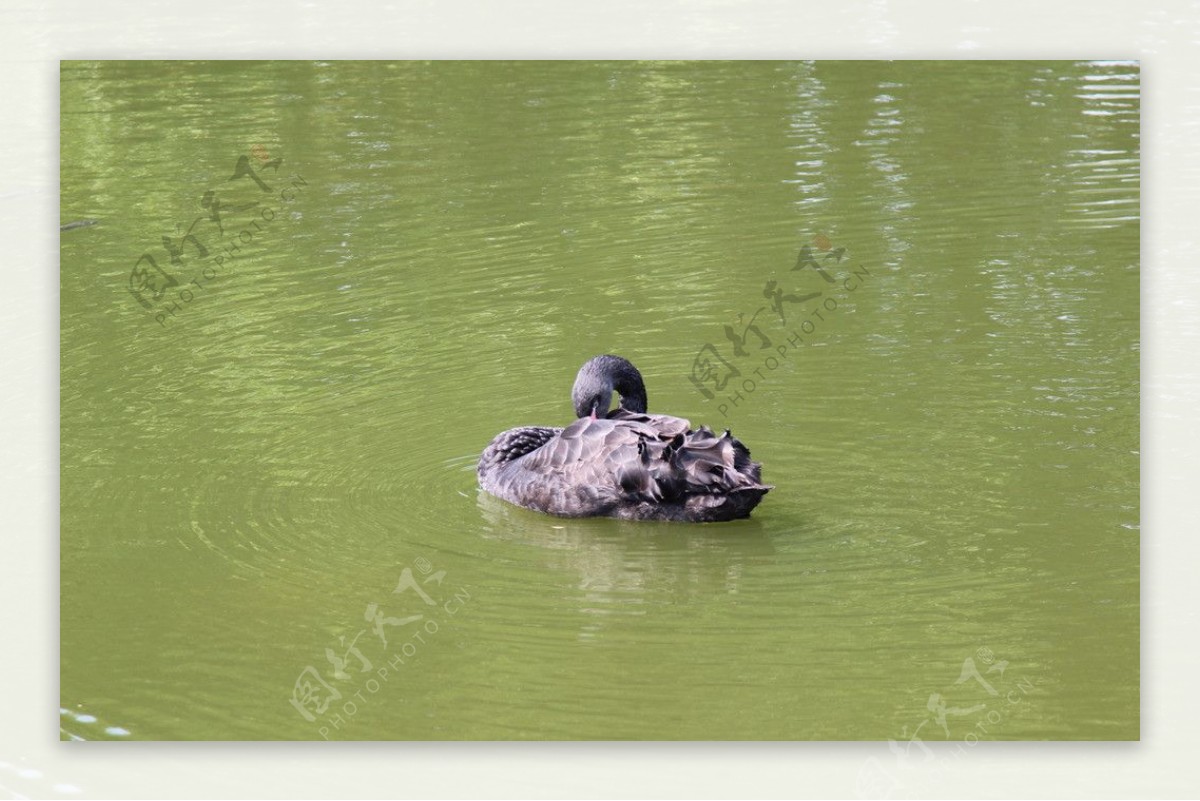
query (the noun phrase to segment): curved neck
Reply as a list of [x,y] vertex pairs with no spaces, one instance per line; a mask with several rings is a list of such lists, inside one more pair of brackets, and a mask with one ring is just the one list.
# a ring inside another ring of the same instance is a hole
[[647,395],[643,379],[640,373],[632,363],[619,357],[613,357],[620,360],[613,374],[613,388],[621,396],[620,407],[632,412],[643,413],[647,412]]
[[613,390],[621,396],[620,407],[632,412],[643,413],[647,411],[647,396],[642,376],[635,366],[624,358],[613,355],[602,355],[589,360],[579,371],[572,392],[572,398],[577,416],[583,417],[593,413],[603,417],[607,412]]

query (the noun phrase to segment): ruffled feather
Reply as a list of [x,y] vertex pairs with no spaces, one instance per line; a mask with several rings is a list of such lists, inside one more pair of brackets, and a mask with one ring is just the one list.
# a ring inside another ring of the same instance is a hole
[[694,431],[686,419],[617,409],[604,419],[581,418],[565,429],[530,427],[511,430],[496,437],[481,456],[478,471],[481,486],[490,493],[521,506],[560,516],[609,516],[621,518],[713,522],[747,517],[771,487],[761,483],[761,465],[750,460],[750,451],[728,431],[718,438],[707,426]]

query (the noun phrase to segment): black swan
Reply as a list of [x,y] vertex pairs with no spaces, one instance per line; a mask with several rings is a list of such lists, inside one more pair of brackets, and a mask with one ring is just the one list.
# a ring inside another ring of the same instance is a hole
[[[616,355],[602,355],[589,360],[578,372],[571,395],[578,420],[567,427],[519,427],[500,434],[485,448],[476,470],[482,489],[513,504],[551,514],[570,517],[605,516],[629,519],[712,522],[746,518],[771,487],[760,482],[761,465],[750,460],[750,451],[727,430],[720,438],[705,426],[694,432],[687,419],[647,413],[647,396],[642,376],[632,363]],[[619,408],[608,411],[614,389],[620,396]]]

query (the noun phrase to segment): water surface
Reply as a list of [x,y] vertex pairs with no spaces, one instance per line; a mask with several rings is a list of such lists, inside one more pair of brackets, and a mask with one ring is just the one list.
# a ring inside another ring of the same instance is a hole
[[[65,63],[62,70],[62,223],[97,220],[61,233],[61,692],[63,737],[90,739],[831,739],[1130,739],[1139,736],[1138,563],[1139,80],[1136,65],[1062,62],[744,63]],[[583,360],[606,351],[630,357],[646,375],[651,408],[732,432],[749,445],[774,488],[749,521],[705,526],[549,518],[478,493],[473,461],[494,434],[511,426],[570,422],[569,385]]]

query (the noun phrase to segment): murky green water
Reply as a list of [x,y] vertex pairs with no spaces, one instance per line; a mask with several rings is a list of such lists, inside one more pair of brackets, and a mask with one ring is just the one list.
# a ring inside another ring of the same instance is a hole
[[[61,688],[63,737],[134,739],[427,739],[455,738],[880,739],[908,740],[1138,737],[1138,474],[1139,104],[1136,66],[1076,63],[475,63],[63,64],[61,222],[99,221],[61,234]],[[602,351],[629,356],[646,374],[651,408],[731,430],[750,446],[774,489],[748,522],[703,526],[554,519],[510,507],[476,491],[473,460],[494,434],[511,426],[569,422],[569,388],[579,364]]]

